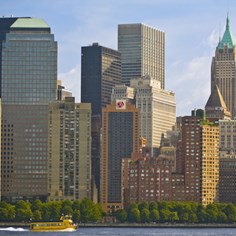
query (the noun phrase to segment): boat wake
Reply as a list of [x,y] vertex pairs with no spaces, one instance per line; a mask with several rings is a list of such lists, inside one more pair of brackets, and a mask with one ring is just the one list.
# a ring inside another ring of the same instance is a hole
[[76,231],[76,229],[68,228],[69,229],[58,230],[58,232],[72,232]]
[[16,231],[20,232],[25,231],[29,231],[29,230],[22,228],[6,227],[8,228],[0,228],[0,231]]

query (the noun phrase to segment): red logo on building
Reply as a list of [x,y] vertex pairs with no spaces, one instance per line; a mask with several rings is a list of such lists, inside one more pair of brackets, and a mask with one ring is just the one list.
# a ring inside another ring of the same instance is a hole
[[122,108],[124,106],[124,102],[122,101],[118,101],[117,104],[118,108]]

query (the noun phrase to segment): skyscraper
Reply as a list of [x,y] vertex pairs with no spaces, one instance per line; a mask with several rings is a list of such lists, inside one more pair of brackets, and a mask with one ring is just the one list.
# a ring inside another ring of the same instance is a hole
[[116,84],[120,84],[121,80],[121,63],[120,54],[118,51],[101,46],[97,43],[93,43],[93,46],[82,47],[81,65],[81,102],[90,103],[92,104],[92,115],[100,115],[103,107],[111,103],[111,97],[112,87]]
[[48,24],[42,19],[26,17],[18,18],[13,17],[11,18],[0,18],[0,76],[1,88],[0,93],[2,100],[2,194],[3,198],[11,199],[40,197],[45,198],[47,195],[47,166],[48,144],[48,103],[56,99],[57,81],[57,44]]
[[166,132],[171,130],[175,123],[176,119],[176,110],[175,93],[161,89],[160,81],[158,81],[147,76],[141,78],[131,79],[130,86],[136,90],[135,99],[136,107],[140,109],[140,117],[141,115],[140,124],[140,130],[141,136],[147,140],[147,146],[156,149],[160,147],[160,143],[162,134],[166,135]]
[[236,82],[235,84],[236,76],[236,51],[235,44],[230,30],[229,19],[227,16],[226,23],[226,28],[223,37],[219,42],[217,46],[215,51],[215,55],[212,60],[211,71],[211,91],[217,85],[220,91],[228,109],[231,113],[232,117],[235,117],[236,113]]
[[135,106],[128,103],[124,100],[118,100],[110,105],[103,109],[102,116],[102,144],[101,157],[100,168],[101,172],[100,189],[100,203],[104,210],[109,212],[113,210],[117,210],[123,208],[123,204],[121,176],[121,164],[122,158],[130,158],[132,153],[139,151],[139,122],[140,116],[139,109],[135,108]]
[[236,165],[236,121],[235,119],[233,120],[219,120],[220,138],[220,171],[219,176],[220,174],[219,189],[219,198],[220,202],[234,202],[236,199],[235,185],[236,181],[236,171],[235,173]]
[[75,103],[73,97],[66,97],[64,101],[57,101],[50,103],[49,108],[49,163],[49,200],[71,199],[69,200],[81,199],[85,197],[91,198],[91,104],[79,103]]
[[183,172],[185,180],[185,196],[184,200],[189,201],[201,202],[204,205],[217,202],[218,200],[219,169],[219,127],[211,123],[207,123],[204,119],[204,117],[201,118],[196,116],[186,116],[182,118],[182,154]]
[[[147,146],[154,150],[160,147],[160,143],[162,134],[166,134],[166,132],[171,130],[175,123],[176,117],[176,110],[175,93],[161,89],[160,82],[151,78],[148,76],[144,76],[140,78],[135,78],[131,79],[130,83],[130,87],[118,85],[113,88],[112,99],[125,99],[129,102],[133,97],[133,102],[140,111],[140,135],[147,140]],[[152,154],[156,154],[153,151]]]
[[118,25],[118,50],[121,54],[121,71],[122,83],[129,85],[132,78],[137,77],[141,77],[147,75],[151,77],[155,80],[159,80],[161,83],[161,88],[164,89],[165,87],[165,82],[164,78],[165,70],[165,36],[164,32],[149,26],[142,24],[139,23],[135,24],[122,24]]
[[101,46],[97,43],[93,43],[93,46],[82,47],[81,63],[81,102],[86,103],[91,103],[92,107],[92,129],[91,127],[92,135],[92,174],[95,178],[95,182],[97,187],[99,187],[100,173],[100,163],[100,138],[101,120],[101,116],[102,108],[111,103],[111,97],[112,87],[117,84],[120,84],[121,80],[121,57],[118,51]]

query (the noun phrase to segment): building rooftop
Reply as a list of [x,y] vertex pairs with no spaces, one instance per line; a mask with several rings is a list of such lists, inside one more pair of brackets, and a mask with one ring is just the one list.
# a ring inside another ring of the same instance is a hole
[[10,28],[50,28],[48,24],[42,19],[38,18],[18,18],[11,26]]
[[216,107],[220,108],[219,107],[223,108],[227,110],[227,108],[223,98],[219,89],[217,85],[216,84],[214,88],[213,88],[209,98],[205,106],[205,108],[210,107]]
[[235,42],[234,44],[234,40],[230,31],[230,27],[229,23],[230,21],[228,16],[227,15],[226,22],[226,27],[223,37],[220,41],[217,48],[219,49],[223,49],[227,44],[228,48],[234,48]]

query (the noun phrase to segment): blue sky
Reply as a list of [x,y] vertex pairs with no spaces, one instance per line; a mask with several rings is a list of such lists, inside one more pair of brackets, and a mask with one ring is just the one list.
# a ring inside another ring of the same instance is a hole
[[177,109],[177,116],[190,115],[192,109],[197,108],[204,108],[210,93],[210,86],[211,60],[220,37],[224,34],[227,12],[229,12],[231,31],[234,36],[236,33],[236,0],[38,0],[0,0],[1,6],[1,15],[6,17],[12,15],[16,17],[21,16],[28,16],[42,18],[49,24],[58,44],[58,77],[66,88],[72,91],[78,103],[80,100],[80,68],[81,46],[86,46],[96,42],[103,46],[117,49],[117,25],[123,23],[143,23],[159,29],[165,32],[166,45],[165,46],[165,72],[166,90],[174,91],[176,95]]

